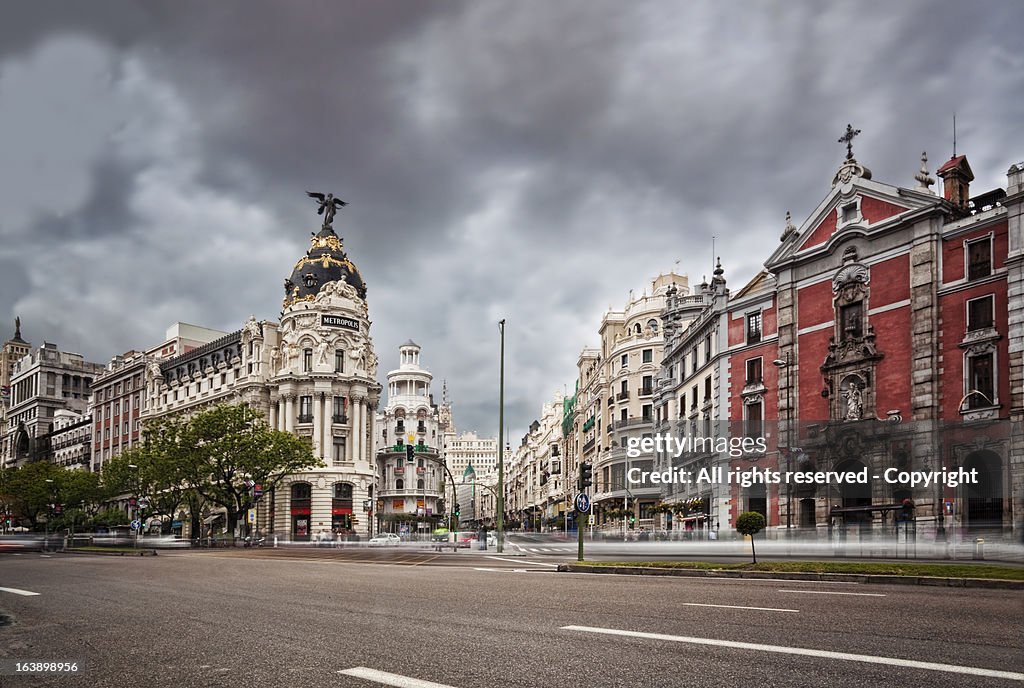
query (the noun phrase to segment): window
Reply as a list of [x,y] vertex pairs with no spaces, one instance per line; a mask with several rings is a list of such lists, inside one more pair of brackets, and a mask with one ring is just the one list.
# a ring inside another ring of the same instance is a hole
[[710,376],[705,378],[704,385],[704,401],[708,403],[711,399],[712,381]]
[[686,406],[686,396],[684,392],[679,398],[679,418],[683,418]]
[[760,342],[762,337],[762,313],[759,311],[755,313],[750,313],[746,315],[747,335],[746,340],[748,345]]
[[984,238],[976,241],[966,243],[967,257],[967,280],[974,280],[986,277],[992,273],[991,256],[991,241],[989,237]]
[[629,367],[628,366],[628,354],[622,354],[621,356],[620,363],[620,367],[624,369]]
[[709,363],[711,361],[712,353],[712,339],[710,334],[705,337],[705,363]]
[[333,401],[333,422],[337,423],[341,423],[345,422],[345,413],[346,399],[342,396],[334,396]]
[[651,332],[656,333],[658,332],[658,321],[655,319],[650,319],[647,321],[647,325]]
[[395,489],[398,490],[404,490],[404,480],[402,479],[396,479],[395,485]]
[[628,380],[621,380],[621,387],[620,391],[619,398],[622,399],[628,398]]
[[340,349],[335,349],[335,372],[340,373],[344,373],[344,351]]
[[858,202],[853,202],[843,205],[841,211],[841,223],[844,224],[855,221],[859,219]]
[[646,404],[642,406],[642,419],[648,422],[652,420],[652,405]]
[[756,358],[748,359],[746,362],[746,384],[749,385],[762,383],[763,379],[762,374],[762,360],[761,356]]
[[994,305],[994,295],[990,295],[983,297],[967,301],[967,331],[970,332],[994,327],[993,315]]
[[840,336],[841,341],[845,341],[853,339],[858,339],[863,337],[863,302],[860,301],[845,305],[840,308],[840,321],[842,329]]
[[303,350],[303,371],[308,372],[312,371],[313,363],[313,351],[310,347]]
[[763,401],[757,401],[753,403],[745,404],[744,408],[745,414],[745,436],[751,438],[757,438],[762,436],[763,416]]
[[653,360],[653,349],[642,349],[642,363],[651,363]]
[[299,407],[299,422],[312,422],[312,396],[301,396],[299,399],[300,402]]
[[[969,357],[968,376],[969,389],[964,392],[969,394],[967,401],[968,408],[988,407],[995,403],[995,395],[993,371],[994,356],[993,352]],[[979,392],[974,395],[970,392]]]
[[641,392],[642,395],[651,395],[653,392],[653,376],[649,375],[645,375],[642,379],[642,383]]
[[624,424],[628,419],[628,413],[627,409],[623,408],[620,413],[620,421]]

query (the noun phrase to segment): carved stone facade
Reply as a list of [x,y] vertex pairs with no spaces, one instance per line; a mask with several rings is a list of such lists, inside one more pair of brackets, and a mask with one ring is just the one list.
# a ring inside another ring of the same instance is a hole
[[372,509],[375,498],[374,415],[380,400],[381,386],[375,381],[377,369],[364,286],[329,225],[312,239],[312,247],[293,272],[299,272],[315,259],[317,267],[299,291],[294,283],[286,292],[280,322],[250,318],[238,330],[170,359],[150,362],[147,369],[148,405],[144,417],[191,412],[216,403],[245,403],[263,413],[273,428],[308,438],[323,467],[288,476],[258,503],[257,530],[288,540],[305,541],[319,538],[366,537],[373,533]]

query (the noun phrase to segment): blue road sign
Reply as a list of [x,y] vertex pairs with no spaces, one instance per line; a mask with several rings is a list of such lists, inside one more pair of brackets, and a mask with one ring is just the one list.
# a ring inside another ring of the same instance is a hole
[[576,511],[583,513],[590,510],[590,500],[587,494],[583,493],[578,493],[575,498],[574,503]]
[[141,521],[136,519],[136,520],[131,521],[131,528],[134,530],[139,530],[141,527]]

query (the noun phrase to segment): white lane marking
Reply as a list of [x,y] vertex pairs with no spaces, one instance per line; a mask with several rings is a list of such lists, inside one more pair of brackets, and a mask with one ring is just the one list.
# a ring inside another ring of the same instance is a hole
[[862,596],[885,597],[888,596],[886,594],[874,593],[859,593],[849,592],[827,591],[797,590],[778,590],[778,592],[785,593],[810,594],[829,595]]
[[41,593],[34,592],[15,588],[0,587],[0,592],[6,592],[18,595],[25,596],[37,596],[41,594]]
[[515,568],[513,569],[504,569],[488,568],[474,567],[474,570],[478,571],[493,572],[511,572],[520,573],[537,572],[526,569]]
[[792,609],[768,608],[745,606],[739,606],[699,603],[682,603],[686,606],[708,607],[749,610],[770,611],[796,613],[800,610]]
[[355,677],[381,684],[401,688],[453,688],[452,686],[408,677],[363,667],[356,667],[338,671],[337,673]]
[[851,661],[971,675],[1024,681],[1024,673],[1013,672],[887,657],[794,647],[761,644],[704,638],[679,636],[594,627],[578,626],[566,626],[561,629],[603,634],[687,643],[699,645],[713,646],[824,658],[838,660]]
[[558,564],[553,564],[542,562],[538,562],[524,561],[517,559],[509,559],[496,556],[489,556],[486,558],[503,561],[509,561],[514,563],[518,563],[542,566],[548,566],[557,568]]

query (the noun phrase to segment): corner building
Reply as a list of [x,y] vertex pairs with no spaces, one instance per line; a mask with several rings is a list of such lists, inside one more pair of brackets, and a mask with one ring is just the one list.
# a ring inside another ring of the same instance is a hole
[[280,322],[248,320],[241,329],[175,357],[150,363],[146,418],[172,413],[189,413],[217,403],[245,403],[263,413],[273,428],[310,439],[314,453],[326,466],[288,476],[259,502],[256,529],[288,540],[307,541],[321,533],[364,537],[372,534],[371,509],[375,486],[373,421],[382,388],[375,380],[377,361],[370,332],[365,284],[328,220],[312,238],[310,249],[298,260],[285,284]]

